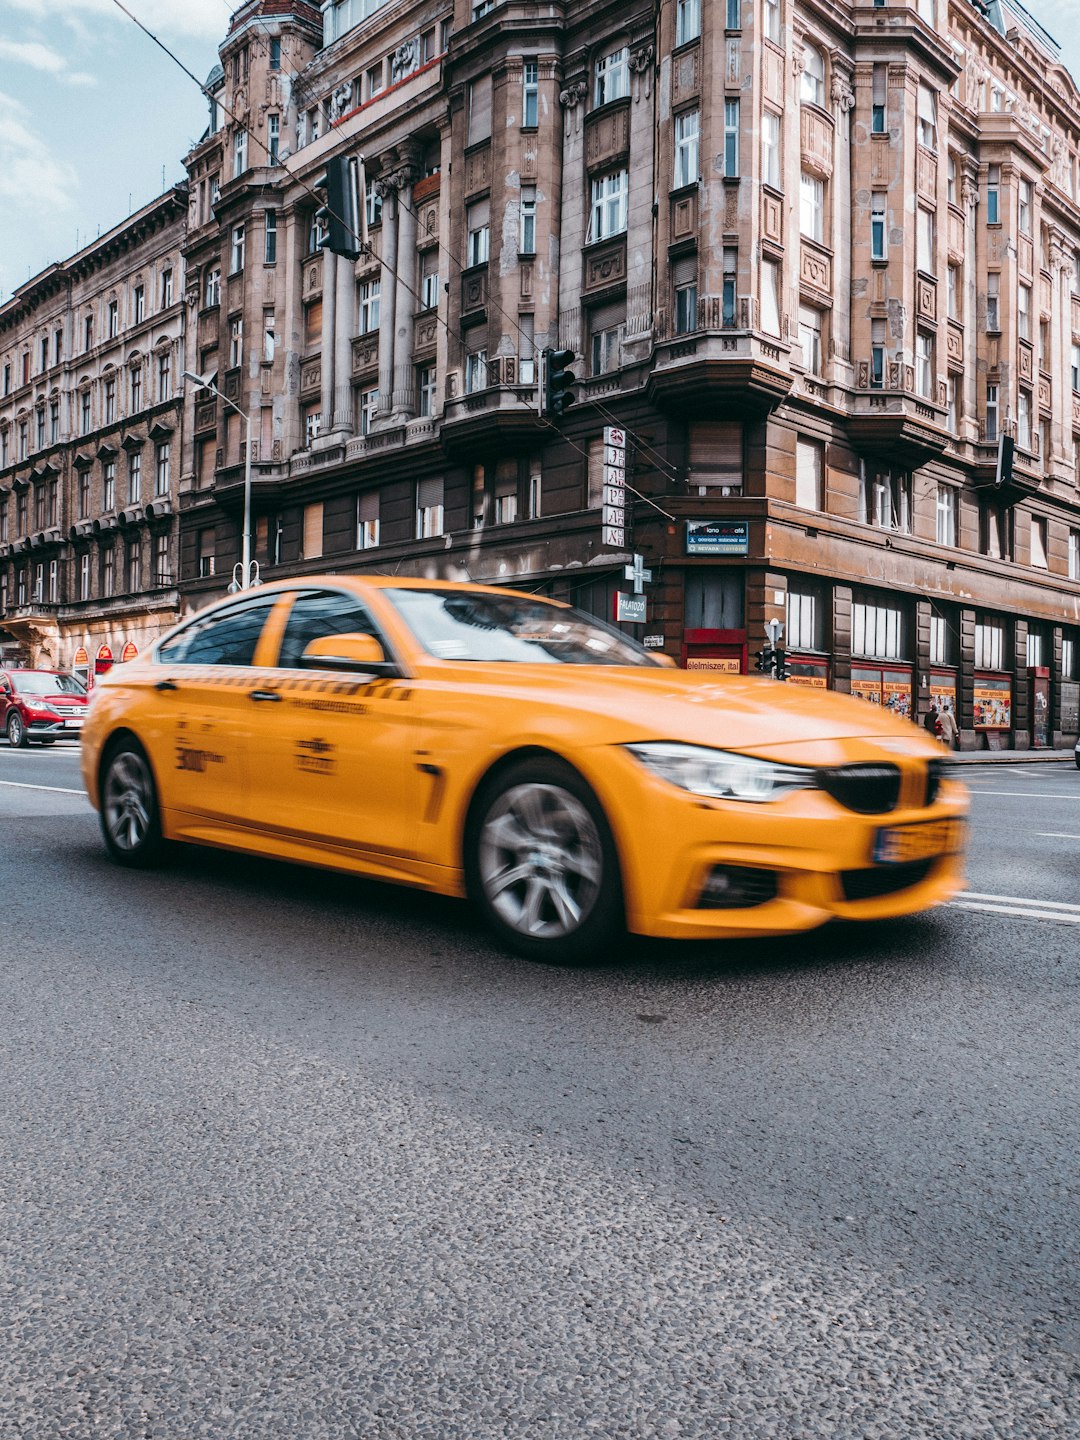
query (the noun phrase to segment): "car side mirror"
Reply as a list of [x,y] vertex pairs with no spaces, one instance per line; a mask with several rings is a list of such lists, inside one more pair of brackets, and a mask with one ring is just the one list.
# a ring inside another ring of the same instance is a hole
[[305,668],[362,671],[384,675],[394,675],[398,673],[395,665],[387,660],[382,645],[374,636],[362,633],[347,633],[319,637],[310,642],[303,651],[300,664]]

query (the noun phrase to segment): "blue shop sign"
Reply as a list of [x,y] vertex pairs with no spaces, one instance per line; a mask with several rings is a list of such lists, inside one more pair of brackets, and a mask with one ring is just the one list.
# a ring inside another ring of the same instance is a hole
[[745,555],[749,553],[749,522],[741,520],[687,520],[686,525],[686,554],[725,555]]

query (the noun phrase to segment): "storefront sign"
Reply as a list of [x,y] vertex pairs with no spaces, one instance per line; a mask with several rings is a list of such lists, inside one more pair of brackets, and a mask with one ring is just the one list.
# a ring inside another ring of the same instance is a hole
[[732,555],[744,555],[749,553],[749,522],[742,520],[726,521],[714,520],[700,521],[688,520],[686,524],[686,554]]
[[910,719],[912,711],[912,680],[909,672],[883,671],[882,702],[883,706],[895,715]]
[[138,649],[134,642],[129,641],[125,645],[121,655],[121,663],[125,663],[134,660],[138,655]]
[[932,673],[929,682],[929,694],[930,702],[939,714],[949,712],[956,716],[956,684],[955,675],[948,673]]
[[100,646],[95,659],[95,674],[101,675],[107,673],[111,668],[114,662],[113,654],[109,646],[104,644]]
[[813,688],[828,689],[828,664],[825,660],[805,658],[793,656],[789,653],[787,657],[788,683]]
[[616,608],[615,619],[620,622],[645,623],[646,619],[646,607],[647,601],[645,595],[631,595],[624,592],[616,592]]
[[626,433],[620,427],[606,426],[604,432],[602,519],[603,544],[618,549],[626,548],[625,496]]
[[74,654],[73,667],[86,667],[89,663],[89,657],[88,652],[85,647],[79,647]]
[[665,643],[665,637],[662,635],[645,635],[642,642],[645,648],[650,649],[662,649]]
[[882,694],[881,675],[880,671],[869,671],[857,670],[853,668],[851,674],[851,694],[856,697],[872,704],[881,705],[882,701]]
[[1011,680],[1006,677],[998,677],[976,674],[974,684],[974,725],[976,729],[986,730],[1011,729]]
[[707,657],[696,656],[687,658],[685,668],[689,670],[705,670],[736,674],[741,673],[741,664],[739,659],[734,657]]

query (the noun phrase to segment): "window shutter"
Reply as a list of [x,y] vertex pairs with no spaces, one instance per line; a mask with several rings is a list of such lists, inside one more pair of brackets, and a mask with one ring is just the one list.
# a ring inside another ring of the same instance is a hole
[[321,501],[305,506],[303,517],[303,555],[305,559],[319,558],[323,552],[323,505]]
[[441,505],[443,501],[443,480],[440,476],[419,481],[417,485],[417,509],[422,510]]
[[491,75],[485,75],[472,82],[469,89],[468,144],[472,145],[489,138],[491,134],[492,88]]
[[689,437],[690,493],[705,493],[708,489],[721,486],[741,490],[743,467],[741,422],[714,422],[691,423]]

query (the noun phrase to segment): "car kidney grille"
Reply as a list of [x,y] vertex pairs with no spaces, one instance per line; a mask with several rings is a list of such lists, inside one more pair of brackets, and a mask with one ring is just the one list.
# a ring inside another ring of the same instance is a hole
[[818,771],[818,783],[821,789],[846,808],[861,814],[875,814],[886,813],[896,808],[900,794],[901,774],[899,767],[891,765],[854,765]]

